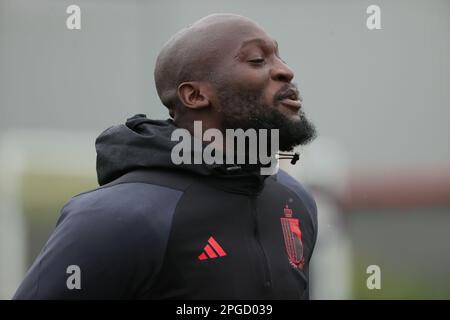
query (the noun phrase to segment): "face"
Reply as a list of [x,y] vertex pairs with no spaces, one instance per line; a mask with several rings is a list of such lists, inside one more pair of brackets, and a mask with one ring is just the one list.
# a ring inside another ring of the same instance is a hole
[[241,32],[230,32],[235,36],[226,43],[226,48],[221,51],[222,56],[216,70],[217,75],[213,80],[213,85],[216,91],[222,129],[250,128],[259,129],[279,129],[280,139],[280,151],[291,151],[295,146],[308,143],[315,137],[315,128],[307,119],[301,108],[301,99],[295,85],[291,82],[294,76],[293,72],[280,57],[277,43],[255,24],[248,22],[244,22],[240,27]]

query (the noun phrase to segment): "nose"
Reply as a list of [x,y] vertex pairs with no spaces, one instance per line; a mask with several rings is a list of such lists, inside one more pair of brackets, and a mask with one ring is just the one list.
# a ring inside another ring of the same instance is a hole
[[292,69],[285,63],[279,58],[277,57],[275,61],[276,61],[271,70],[271,76],[273,80],[278,81],[287,82],[291,82],[294,77],[294,73]]

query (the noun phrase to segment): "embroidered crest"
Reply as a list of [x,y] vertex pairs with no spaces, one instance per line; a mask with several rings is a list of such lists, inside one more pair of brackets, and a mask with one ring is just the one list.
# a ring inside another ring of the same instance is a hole
[[293,217],[292,211],[287,204],[284,210],[284,216],[280,218],[286,247],[288,258],[291,265],[296,268],[302,269],[304,265],[303,247],[301,230],[300,229],[299,219]]

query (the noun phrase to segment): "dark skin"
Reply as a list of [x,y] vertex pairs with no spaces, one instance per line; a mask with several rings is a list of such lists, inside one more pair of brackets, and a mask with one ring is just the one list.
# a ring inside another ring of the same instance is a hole
[[[213,15],[198,21],[194,26],[199,29],[195,32],[187,36],[197,37],[196,49],[198,53],[202,54],[204,60],[213,59],[215,73],[220,76],[220,81],[224,82],[235,91],[245,91],[260,92],[266,105],[273,105],[275,95],[284,87],[291,82],[295,74],[279,56],[277,43],[256,23],[244,17],[231,15]],[[177,126],[188,129],[193,134],[193,121],[198,120],[202,121],[203,131],[212,128],[217,128],[222,131],[226,128],[220,128],[220,105],[214,85],[207,81],[190,81],[179,84],[177,91],[178,98],[186,109],[181,112],[175,112],[174,119]],[[288,101],[288,103],[278,103],[274,105],[283,113],[293,119],[299,118],[299,101],[293,103]]]

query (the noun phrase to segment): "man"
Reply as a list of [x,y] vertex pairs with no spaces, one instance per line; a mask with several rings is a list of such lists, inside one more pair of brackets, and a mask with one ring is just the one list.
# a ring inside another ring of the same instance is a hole
[[[308,142],[316,136],[314,129],[300,109],[301,103],[296,87],[292,84],[293,72],[279,56],[277,45],[258,24],[240,15],[218,14],[205,17],[174,35],[161,51],[156,62],[155,79],[158,95],[173,119],[165,121],[151,120],[142,115],[133,116],[125,124],[111,127],[102,133],[96,141],[99,188],[73,197],[63,208],[55,230],[15,294],[15,299],[303,299],[309,298],[309,264],[317,236],[316,203],[300,184],[283,171],[270,176],[261,175],[260,164],[174,164],[171,157],[172,150],[177,143],[170,138],[174,130],[184,128],[194,135],[194,121],[201,121],[204,130],[215,128],[223,132],[227,129],[279,129],[279,150],[290,151],[294,146]],[[230,151],[225,142],[224,150]]]

